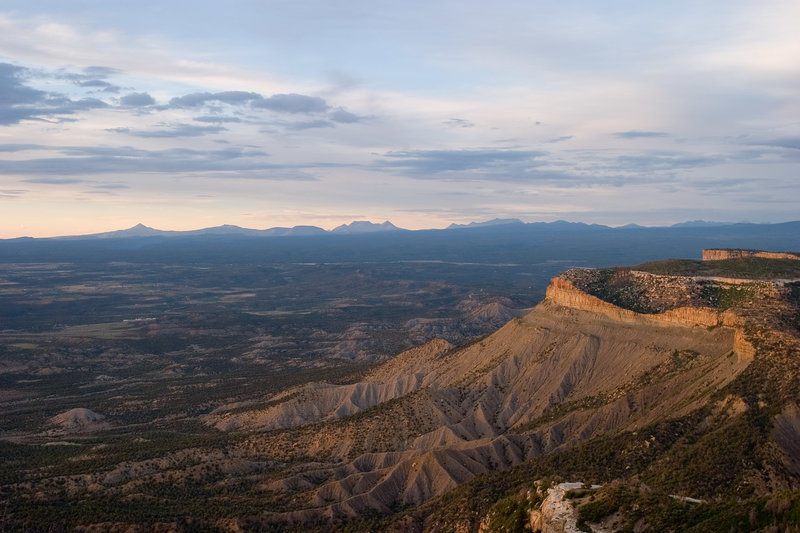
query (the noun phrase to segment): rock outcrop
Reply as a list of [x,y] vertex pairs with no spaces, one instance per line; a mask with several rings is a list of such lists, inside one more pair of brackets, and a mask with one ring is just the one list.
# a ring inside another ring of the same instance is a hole
[[[581,489],[584,485],[579,482],[568,482],[559,484],[550,488],[539,509],[531,511],[529,515],[529,523],[532,531],[539,531],[543,533],[579,533],[583,531],[577,527],[577,511],[571,500],[565,499],[566,491]],[[593,527],[592,531],[596,533],[606,533],[606,530]],[[594,489],[600,486],[593,486]]]
[[98,431],[111,427],[105,416],[85,408],[74,408],[50,418],[49,422],[58,429],[50,430],[57,433],[80,433]]
[[703,261],[709,261],[733,259],[759,257],[757,258],[778,259],[785,259],[800,260],[800,253],[792,252],[773,252],[757,250],[737,249],[703,249],[702,256]]
[[562,483],[549,489],[548,493],[539,510],[539,520],[542,533],[579,533],[576,522],[577,520],[576,511],[571,502],[564,499],[565,494],[567,490],[579,489],[582,485],[581,483]]

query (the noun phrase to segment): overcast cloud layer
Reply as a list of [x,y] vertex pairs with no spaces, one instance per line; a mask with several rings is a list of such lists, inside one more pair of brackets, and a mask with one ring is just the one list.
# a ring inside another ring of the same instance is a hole
[[794,1],[626,2],[360,2],[230,2],[223,7],[194,2],[113,3],[6,0],[0,7],[0,238],[85,233],[125,228],[140,222],[162,229],[189,229],[224,224],[261,228],[309,223],[328,228],[356,219],[385,220],[413,229],[501,217],[534,221],[569,220],[612,224],[660,225],[694,219],[769,222],[800,219],[800,31],[800,4]]

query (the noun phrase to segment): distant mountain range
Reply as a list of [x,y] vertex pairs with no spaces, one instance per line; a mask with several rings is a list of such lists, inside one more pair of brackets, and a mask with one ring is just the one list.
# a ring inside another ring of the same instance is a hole
[[377,224],[366,221],[355,221],[348,225],[344,224],[330,231],[315,226],[301,225],[291,227],[275,227],[261,230],[246,228],[234,225],[224,225],[195,230],[183,231],[159,230],[140,223],[128,229],[93,234],[59,237],[54,239],[111,239],[149,237],[181,237],[204,236],[229,236],[273,237],[325,235],[329,233],[352,234],[373,233],[383,231],[407,231],[399,228],[387,221],[381,224]]
[[[334,234],[344,235],[369,234],[384,232],[407,232],[412,231],[395,226],[389,220],[379,224],[368,221],[354,221],[349,224],[343,224],[329,231],[316,226],[302,225],[291,227],[276,227],[265,229],[252,229],[228,224],[195,230],[181,231],[155,229],[140,223],[127,229],[91,234],[53,237],[48,239],[64,240],[115,239],[153,237],[237,236],[248,237],[269,237],[316,236]],[[514,226],[518,228],[531,227],[538,227],[554,229],[586,228],[609,229],[649,229],[637,224],[629,224],[615,228],[602,225],[563,221],[526,223],[516,218],[496,219],[480,222],[471,222],[467,224],[450,224],[444,231],[453,230],[492,228],[498,226]],[[673,224],[670,228],[715,228],[727,226],[746,225],[761,226],[757,224],[713,222],[698,220]],[[441,231],[443,230],[417,230],[421,231]]]
[[720,226],[731,225],[731,223],[710,221],[698,220],[688,221],[674,224],[670,227],[715,227]]

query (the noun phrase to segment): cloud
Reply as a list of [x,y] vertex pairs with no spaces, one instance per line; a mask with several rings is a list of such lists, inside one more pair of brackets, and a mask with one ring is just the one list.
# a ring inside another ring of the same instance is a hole
[[457,171],[461,172],[495,170],[499,168],[508,169],[513,166],[519,169],[535,164],[542,164],[533,160],[546,154],[546,152],[525,150],[418,150],[414,151],[390,152],[384,154],[385,159],[379,160],[372,163],[379,168],[395,168],[417,175],[426,175]]
[[332,112],[331,112],[329,116],[332,121],[339,123],[344,123],[346,124],[359,122],[362,118],[354,114],[347,111],[342,108],[338,108]]
[[718,178],[710,178],[693,180],[691,184],[693,188],[712,194],[717,194],[733,192],[738,192],[742,190],[755,191],[760,190],[763,184],[755,181],[751,178],[741,178],[722,177]]
[[0,152],[13,152],[33,150],[41,150],[48,149],[48,147],[42,145],[32,144],[0,144]]
[[111,128],[106,130],[111,132],[120,133],[142,138],[165,138],[188,137],[197,137],[210,134],[217,134],[228,130],[225,127],[217,125],[211,126],[203,126],[188,124],[172,124],[169,129],[151,130],[135,130],[128,128]]
[[571,136],[563,136],[554,138],[544,141],[544,143],[553,144],[553,143],[557,143],[569,140],[573,138],[573,136],[569,135]]
[[116,68],[105,66],[90,66],[83,69],[84,76],[90,77],[101,78],[101,79],[110,77],[121,74],[123,72]]
[[621,169],[643,171],[701,167],[717,164],[724,162],[726,158],[722,156],[708,155],[699,155],[688,153],[666,154],[660,154],[644,153],[639,155],[631,155],[619,156],[614,159],[615,167]]
[[125,190],[131,188],[127,185],[118,183],[107,183],[105,184],[96,184],[92,185],[90,190],[83,191],[84,194],[103,195],[117,195],[117,191]]
[[44,177],[37,178],[29,178],[22,181],[29,183],[41,184],[58,185],[71,184],[82,183],[84,180],[73,178]]
[[800,137],[782,137],[778,138],[775,138],[758,141],[751,141],[744,143],[753,146],[761,146],[799,150],[800,150]]
[[615,132],[613,135],[619,138],[629,139],[642,138],[651,138],[666,137],[670,135],[665,132],[650,131],[628,130],[630,131],[619,132]]
[[58,93],[48,93],[31,87],[22,83],[22,78],[29,73],[29,69],[6,63],[0,63],[0,125],[10,126],[25,120],[43,120],[47,118],[99,108],[109,107],[107,103],[95,98],[86,98],[79,100],[73,100]]
[[130,187],[124,184],[113,183],[111,184],[97,184],[92,186],[94,189],[113,190],[129,189]]
[[571,162],[551,158],[549,152],[518,149],[505,149],[497,150],[484,149],[480,150],[423,150],[385,153],[383,158],[372,162],[372,168],[380,171],[390,169],[407,177],[417,179],[433,179],[449,181],[475,181],[540,184],[558,188],[567,188],[605,186],[619,187],[631,183],[642,183],[645,179],[649,183],[667,182],[671,177],[660,171],[686,167],[705,166],[721,161],[719,157],[679,153],[669,154],[648,154],[610,158],[602,165],[595,164],[599,156],[593,155],[585,165],[580,160]]
[[45,92],[31,88],[22,84],[18,77],[28,69],[6,63],[0,63],[0,103],[3,107],[15,105],[35,104],[47,97]]
[[90,80],[77,82],[78,86],[82,87],[91,88],[102,88],[104,92],[108,92],[115,93],[119,92],[121,88],[108,82],[102,80],[96,79]]
[[[52,179],[56,183],[64,183],[65,178],[60,176],[84,176],[94,174],[111,174],[153,172],[169,173],[262,171],[289,168],[285,166],[273,164],[265,160],[268,154],[259,150],[248,150],[237,148],[227,148],[219,150],[198,150],[186,148],[179,148],[164,150],[148,150],[130,147],[52,147],[62,152],[63,156],[22,160],[0,160],[0,173],[7,174],[32,175],[32,183],[44,183],[43,179]],[[282,179],[278,176],[258,174],[259,179]],[[52,175],[54,178],[42,178],[41,175]],[[233,177],[251,177],[237,175]]]
[[456,118],[452,118],[442,122],[442,123],[451,127],[455,127],[464,128],[474,127],[475,124],[472,122],[464,119]]
[[289,94],[276,94],[268,98],[264,98],[252,101],[252,106],[258,108],[263,108],[278,112],[290,113],[294,114],[299,113],[309,113],[324,112],[330,108],[324,99],[318,97],[314,97],[293,93]]
[[213,123],[239,123],[243,121],[238,117],[222,116],[201,116],[199,117],[195,117],[192,119],[198,122]]
[[[203,92],[193,93],[171,99],[168,107],[177,108],[190,108],[199,107],[212,102],[218,102],[233,105],[249,105],[254,108],[265,109],[283,113],[315,113],[327,111],[330,107],[324,99],[295,93],[287,94],[276,94],[267,98],[255,92],[235,91],[226,91],[217,93]],[[341,117],[345,119],[349,119],[349,114]]]
[[[74,81],[80,85],[83,82],[96,82],[100,80],[104,80],[111,77],[122,74],[121,70],[112,67],[102,66],[92,66],[81,69],[79,72],[71,71],[64,69],[59,69],[50,76],[59,79],[64,79]],[[86,85],[90,87],[95,85]]]
[[120,104],[124,106],[133,107],[154,105],[156,100],[146,92],[142,92],[140,93],[130,93],[120,98]]
[[107,103],[96,98],[84,98],[80,100],[74,100],[64,97],[56,97],[48,100],[47,103],[54,105],[53,112],[55,114],[69,114],[78,111],[84,111],[94,109],[106,108],[111,107]]
[[172,98],[169,103],[169,107],[182,108],[187,108],[198,107],[210,102],[219,102],[234,105],[239,105],[246,104],[253,101],[260,101],[264,99],[259,93],[241,91],[224,91],[226,92],[211,93],[207,92],[197,93],[193,93],[180,97]]
[[[111,107],[104,100],[94,97],[74,99],[64,94],[40,90],[27,81],[34,73],[39,77],[69,80],[79,87],[117,93],[120,88],[103,78],[119,74],[118,70],[107,67],[90,67],[79,72],[61,70],[54,73],[44,73],[8,63],[0,63],[0,126],[10,126],[26,120],[53,121],[73,121],[78,119],[67,117],[91,110]],[[198,92],[172,98],[167,105],[157,106],[154,98],[147,92],[129,92],[119,98],[119,106],[123,108],[148,108],[155,111],[162,111],[166,109],[190,109],[223,104],[288,114],[316,114],[330,111],[327,119],[301,121],[285,126],[291,130],[331,127],[336,123],[344,124],[358,122],[360,117],[342,108],[332,109],[323,98],[294,93],[273,95],[267,98],[256,92],[240,91],[223,91],[219,92]],[[124,126],[105,130],[145,138],[195,137],[228,131],[221,125],[225,123],[245,122],[241,117],[207,114],[197,119],[207,125],[189,124],[179,124],[163,129],[139,130]]]
[[331,128],[336,126],[332,122],[325,120],[312,120],[314,121],[309,121],[292,123],[288,125],[288,129],[297,131],[309,129],[320,128]]

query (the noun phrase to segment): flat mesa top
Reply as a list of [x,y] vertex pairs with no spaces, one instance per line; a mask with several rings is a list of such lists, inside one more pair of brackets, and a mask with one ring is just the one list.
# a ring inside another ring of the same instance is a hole
[[715,249],[703,249],[702,254],[703,261],[723,260],[727,259],[748,258],[752,257],[772,259],[787,259],[800,260],[800,253],[796,252],[777,252],[749,249]]

